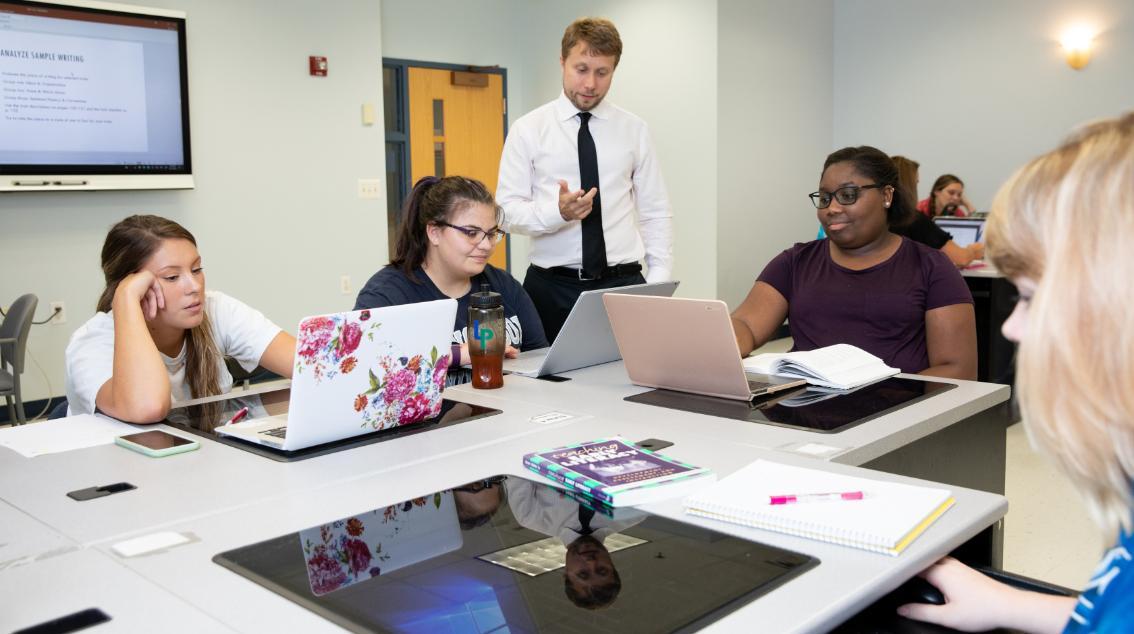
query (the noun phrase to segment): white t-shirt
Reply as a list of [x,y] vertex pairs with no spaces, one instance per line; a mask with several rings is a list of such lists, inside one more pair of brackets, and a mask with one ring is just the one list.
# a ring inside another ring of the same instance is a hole
[[[509,477],[504,483],[508,498],[508,504],[517,522],[526,528],[551,536],[559,537],[564,546],[568,546],[580,537],[579,503],[572,500],[556,489],[518,477]],[[593,537],[603,543],[608,536],[636,525],[646,519],[646,514],[631,508],[620,509],[620,519],[609,518],[597,512],[590,522]]]
[[[229,393],[233,380],[223,360],[223,356],[232,356],[246,370],[251,371],[258,365],[265,350],[281,329],[256,310],[233,298],[216,291],[206,291],[205,309],[211,323],[214,340],[222,358],[218,358],[220,393]],[[94,413],[97,391],[113,376],[114,323],[112,312],[97,314],[73,333],[66,350],[66,388],[69,414]],[[186,344],[175,359],[160,354],[170,377],[172,399],[174,403],[191,399],[190,387],[185,380]]]

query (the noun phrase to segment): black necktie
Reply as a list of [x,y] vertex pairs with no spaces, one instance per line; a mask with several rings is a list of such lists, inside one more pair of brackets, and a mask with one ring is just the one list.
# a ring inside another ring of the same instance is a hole
[[[607,264],[601,212],[601,190],[594,196],[591,213],[582,220],[582,266],[584,274],[592,279],[600,277]],[[592,115],[588,112],[580,112],[579,117],[581,122],[578,137],[578,149],[581,185],[584,194],[599,186],[599,179],[596,148],[587,123]]]
[[596,512],[592,509],[580,503],[578,511],[578,516],[580,524],[580,529],[576,531],[579,534],[584,536],[592,534],[595,531],[590,527],[590,523]]

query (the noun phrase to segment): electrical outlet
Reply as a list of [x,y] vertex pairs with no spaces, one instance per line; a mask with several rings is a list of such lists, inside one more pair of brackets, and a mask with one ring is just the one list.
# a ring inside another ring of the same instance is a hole
[[358,179],[358,197],[361,199],[377,199],[381,197],[382,183],[381,179]]
[[352,290],[351,277],[348,275],[342,275],[340,279],[340,290],[343,295],[348,295],[352,294]]
[[65,324],[66,320],[65,305],[63,301],[52,301],[49,305],[54,314],[49,323],[54,324]]

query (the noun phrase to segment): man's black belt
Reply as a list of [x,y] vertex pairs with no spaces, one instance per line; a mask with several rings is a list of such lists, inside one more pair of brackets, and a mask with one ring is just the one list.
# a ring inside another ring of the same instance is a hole
[[532,265],[535,269],[553,274],[553,275],[571,278],[586,281],[627,276],[637,274],[642,271],[642,267],[640,263],[628,263],[623,264],[608,266],[604,268],[599,276],[589,277],[580,269],[576,269],[568,267],[553,267],[545,268]]

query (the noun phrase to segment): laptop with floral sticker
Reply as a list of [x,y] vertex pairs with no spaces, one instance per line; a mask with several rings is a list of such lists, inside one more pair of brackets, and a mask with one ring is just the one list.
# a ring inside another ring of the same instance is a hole
[[443,491],[370,511],[300,531],[298,537],[305,561],[310,590],[314,596],[320,597],[345,588],[454,551],[463,546],[459,519],[453,491]]
[[457,306],[455,299],[428,302],[307,317],[301,320],[297,331],[295,361],[287,413],[216,427],[218,434],[290,451],[425,420],[440,413],[446,375],[451,359],[449,343]]

